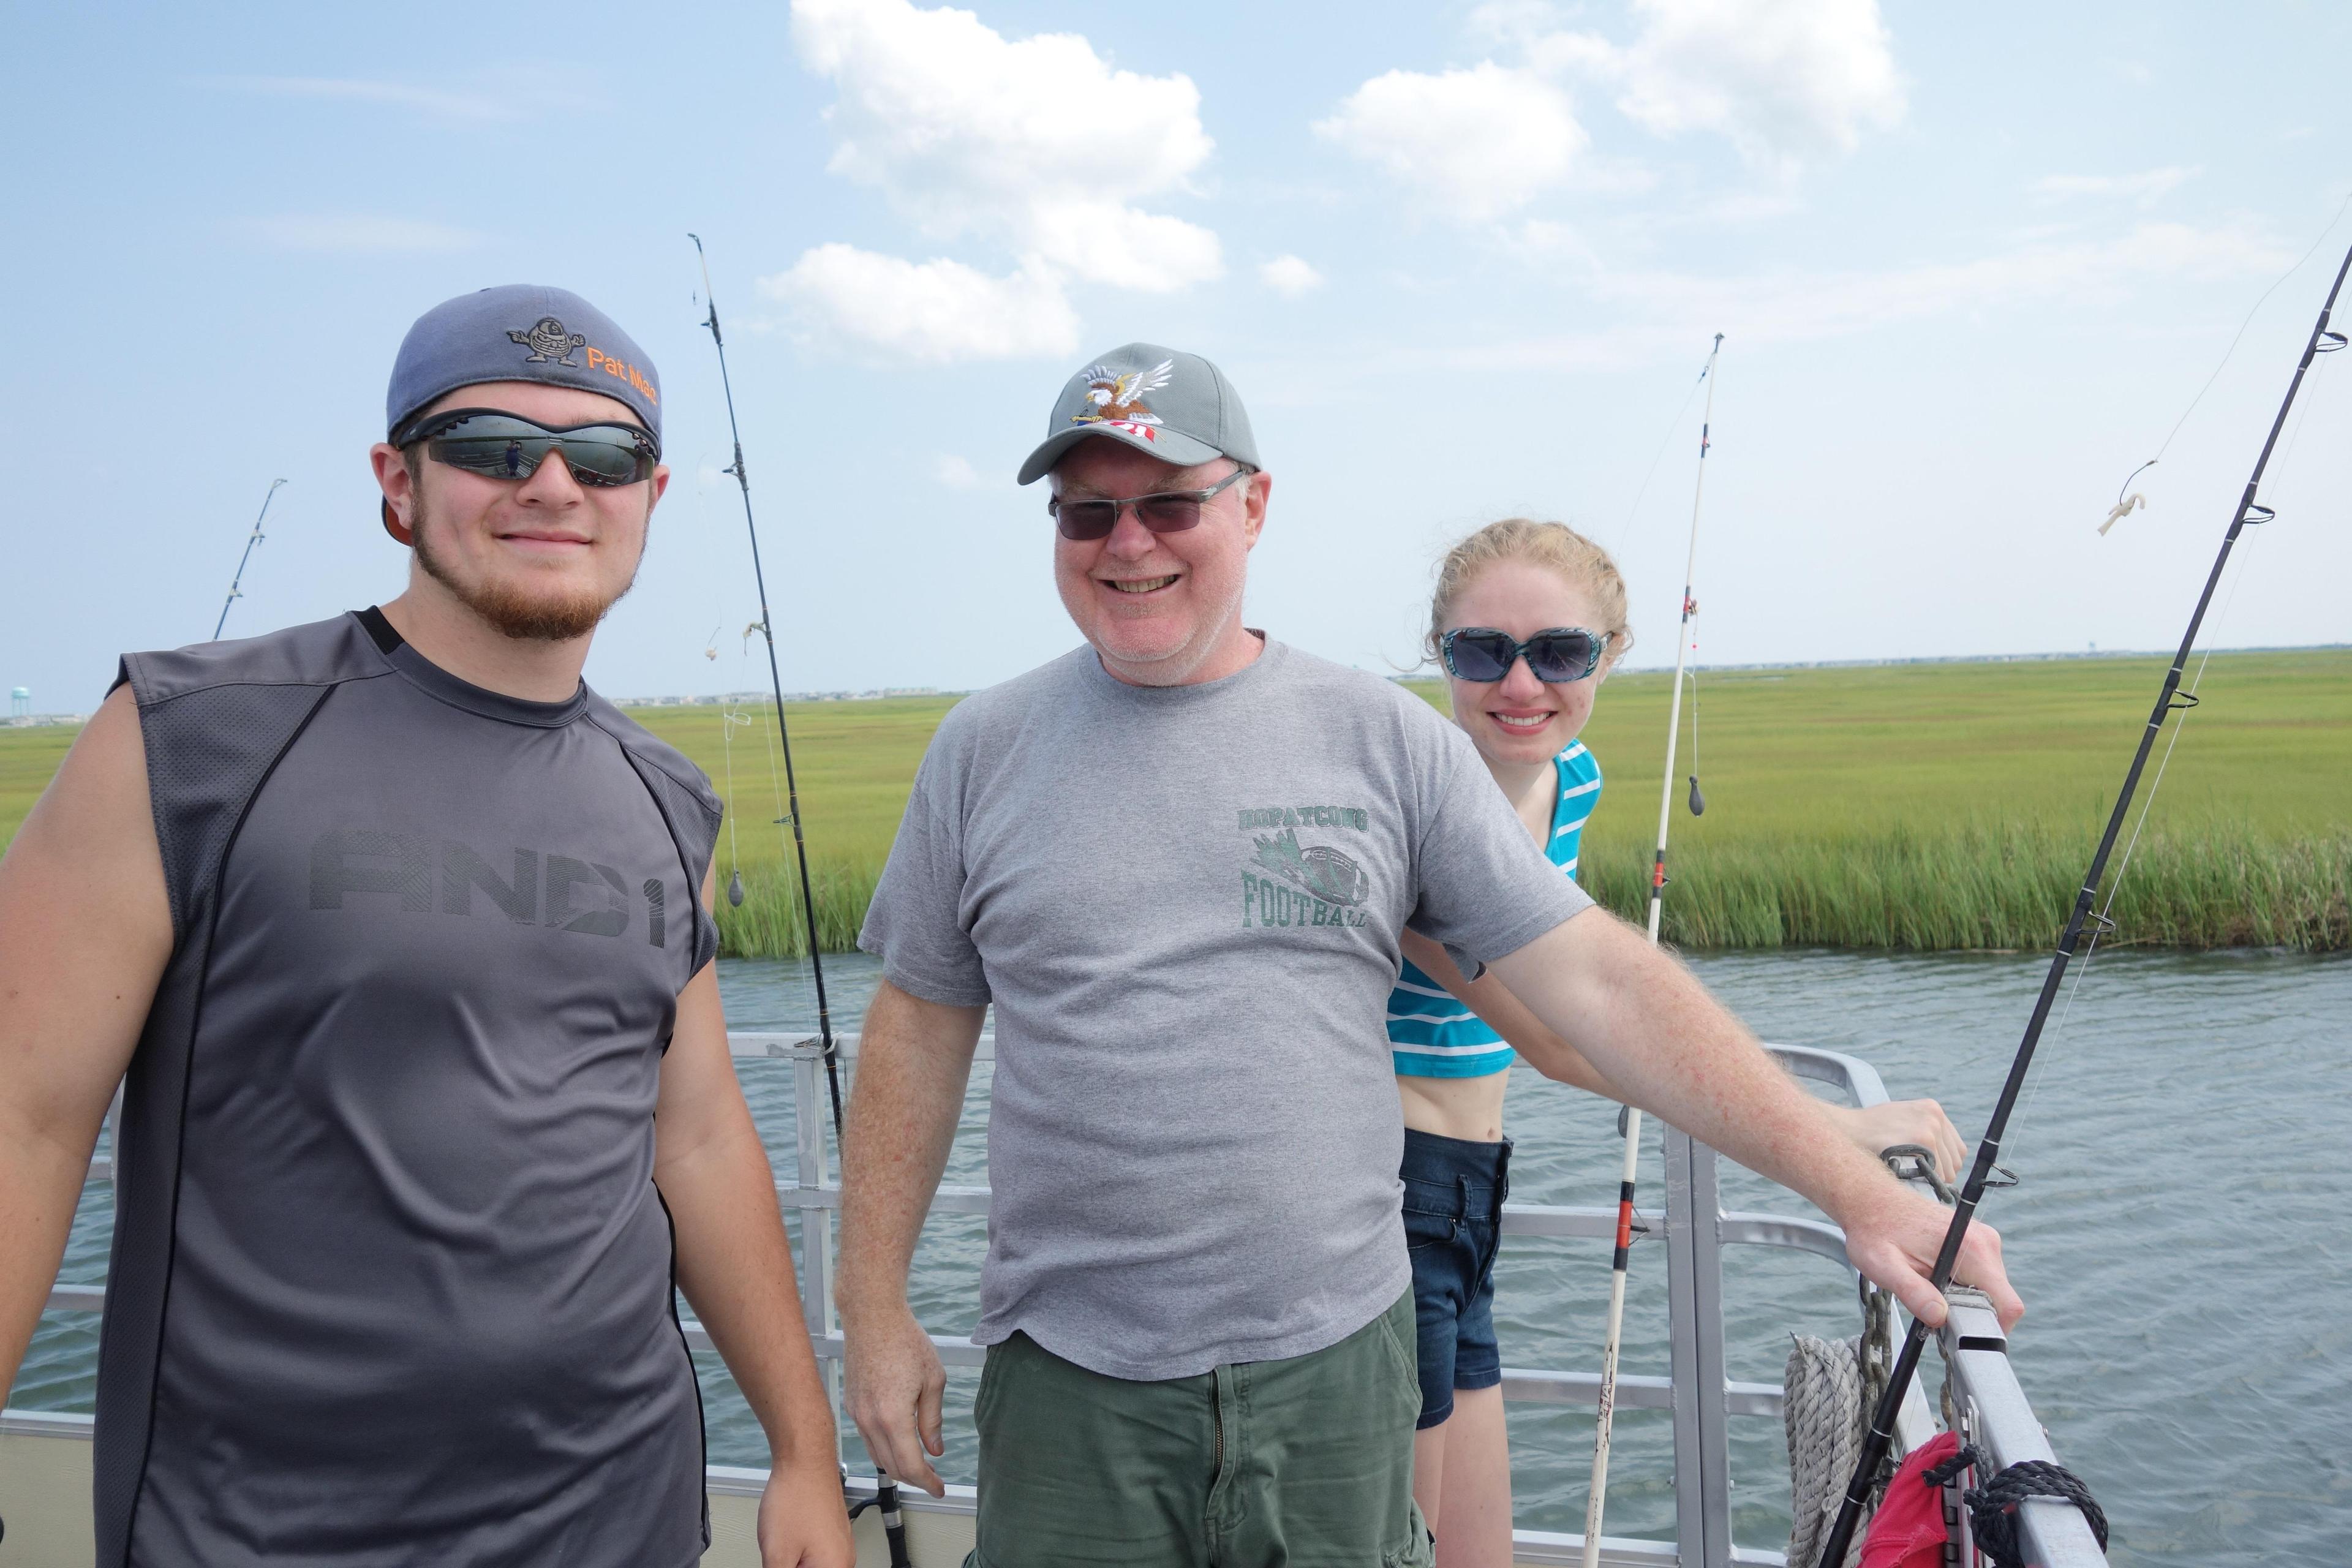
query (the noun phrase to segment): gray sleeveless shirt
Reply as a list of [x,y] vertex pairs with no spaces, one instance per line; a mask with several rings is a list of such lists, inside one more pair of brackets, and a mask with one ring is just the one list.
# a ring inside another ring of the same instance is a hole
[[685,1568],[707,1544],[698,1385],[674,1308],[672,1232],[652,1177],[656,1092],[680,991],[717,946],[698,894],[718,827],[719,805],[698,770],[583,687],[565,703],[526,702],[472,687],[429,664],[372,610],[250,640],[129,656],[176,942],[126,1081],[95,1432],[97,1560],[110,1568],[289,1562],[360,1568],[434,1563]]

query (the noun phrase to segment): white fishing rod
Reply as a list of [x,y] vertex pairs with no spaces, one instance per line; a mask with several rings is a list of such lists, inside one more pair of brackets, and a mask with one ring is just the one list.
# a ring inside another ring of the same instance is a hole
[[[1623,1110],[1623,1145],[1618,1218],[1598,1407],[1597,1436],[1590,1488],[1582,1560],[1584,1568],[1597,1568],[1605,1501],[1633,1224],[1637,1163],[1643,1112],[1630,1104]],[[1716,365],[1724,334],[1717,333],[1701,380],[1707,387],[1677,638],[1677,648],[1647,927],[1652,944],[1659,942],[1666,851],[1672,817],[1676,745],[1686,658],[1690,647],[1689,624],[1696,608],[1692,594],[1706,454],[1708,450]],[[1689,805],[1695,816],[1704,809],[1696,772],[1691,775]]]

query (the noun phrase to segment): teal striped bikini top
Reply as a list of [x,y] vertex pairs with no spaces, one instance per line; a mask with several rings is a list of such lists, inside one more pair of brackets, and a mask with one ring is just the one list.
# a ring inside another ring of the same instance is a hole
[[[1387,1006],[1387,1028],[1397,1075],[1449,1078],[1481,1077],[1507,1070],[1515,1058],[1512,1048],[1460,1001],[1407,959]],[[1561,752],[1555,762],[1560,786],[1546,854],[1571,880],[1576,876],[1581,829],[1596,805],[1603,784],[1600,766],[1580,740]]]

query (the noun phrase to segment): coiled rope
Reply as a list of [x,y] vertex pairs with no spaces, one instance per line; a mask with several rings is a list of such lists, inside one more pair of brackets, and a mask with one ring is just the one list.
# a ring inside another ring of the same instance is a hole
[[[1842,1503],[1844,1479],[1855,1469],[1866,1433],[1868,1415],[1883,1396],[1893,1367],[1892,1295],[1859,1279],[1864,1333],[1843,1342],[1792,1334],[1792,1349],[1784,1372],[1784,1420],[1790,1467],[1792,1531],[1787,1560],[1792,1564],[1811,1564],[1818,1557]],[[1905,1144],[1886,1147],[1880,1155],[1898,1179],[1925,1181],[1947,1205],[1953,1201],[1953,1192],[1938,1174],[1934,1152],[1921,1145]],[[1873,1483],[1869,1511],[1874,1514],[1895,1471],[1890,1455]],[[1857,1568],[1864,1541],[1858,1530],[1846,1555],[1847,1568]],[[1952,1424],[1948,1368],[1943,1403],[1947,1427]]]
[[[2049,1461],[2025,1460],[2007,1467],[1979,1487],[1962,1492],[1976,1545],[1997,1568],[2026,1568],[2017,1529],[2018,1506],[2030,1498],[2050,1498],[2072,1503],[2083,1512],[2104,1552],[2109,1542],[2107,1518],[2084,1484],[2063,1467]],[[1965,1445],[1950,1459],[1922,1473],[1921,1479],[1932,1487],[1944,1488],[1967,1468],[1983,1468],[1987,1458],[1974,1445]]]
[[[1784,1421],[1790,1468],[1792,1529],[1787,1561],[1810,1564],[1818,1555],[1843,1501],[1844,1482],[1858,1463],[1868,1417],[1885,1389],[1892,1368],[1891,1297],[1863,1283],[1864,1334],[1843,1342],[1792,1334],[1792,1348],[1784,1373]],[[1893,1474],[1889,1468],[1877,1479],[1870,1500],[1873,1512]],[[1859,1565],[1863,1543],[1858,1533],[1845,1558],[1846,1568]]]

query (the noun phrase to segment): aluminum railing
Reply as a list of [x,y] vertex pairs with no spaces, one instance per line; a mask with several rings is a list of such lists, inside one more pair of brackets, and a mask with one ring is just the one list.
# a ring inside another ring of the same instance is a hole
[[[2056,1461],[2046,1434],[2031,1408],[2007,1353],[2005,1336],[1986,1298],[1973,1290],[1956,1290],[1951,1297],[1952,1314],[1941,1334],[1958,1431],[1986,1456],[1988,1475],[2023,1460]],[[2105,1568],[2107,1559],[2087,1521],[2074,1506],[2058,1500],[2038,1499],[2025,1500],[2017,1510],[2018,1533],[2026,1561],[2042,1568]],[[1956,1482],[1946,1490],[1946,1521],[1966,1541],[1969,1527]]]
[[[1647,1233],[1666,1244],[1673,1376],[1619,1374],[1616,1400],[1621,1407],[1669,1409],[1673,1419],[1677,1528],[1674,1542],[1603,1536],[1603,1563],[1622,1565],[1781,1563],[1780,1552],[1737,1546],[1730,1541],[1729,1416],[1781,1417],[1784,1401],[1779,1385],[1731,1380],[1725,1361],[1721,1255],[1726,1244],[1790,1247],[1824,1257],[1849,1269],[1841,1232],[1824,1220],[1722,1210],[1715,1152],[1670,1130],[1665,1133],[1666,1197],[1663,1233]],[[839,1195],[826,1160],[827,1104],[821,1048],[813,1037],[798,1033],[737,1033],[730,1040],[737,1057],[789,1059],[794,1064],[795,1179],[777,1183],[782,1200],[802,1221],[802,1301],[830,1389],[838,1397],[842,1340],[831,1308],[833,1217]],[[1505,1236],[1613,1240],[1615,1208],[1506,1204],[1502,1228]],[[1859,1058],[1811,1047],[1771,1047],[1794,1075],[1828,1085],[1859,1106],[1887,1099],[1877,1071]],[[1501,1387],[1506,1400],[1591,1405],[1598,1400],[1599,1373],[1505,1367]],[[1582,1534],[1515,1531],[1515,1555],[1523,1563],[1581,1563]],[[986,1215],[987,1188],[942,1184],[930,1214]],[[1937,1429],[1927,1403],[1915,1385],[1903,1409],[1900,1436],[1906,1448],[1927,1440]],[[944,1365],[978,1367],[985,1352],[966,1339],[932,1334]],[[958,1488],[944,1501],[902,1493],[908,1507],[967,1511],[974,1505]],[[836,1031],[844,1068],[854,1069],[858,1036]],[[982,1036],[975,1059],[993,1060],[993,1037]]]
[[[1664,1138],[1666,1170],[1664,1229],[1643,1234],[1665,1245],[1673,1376],[1620,1374],[1615,1400],[1620,1407],[1671,1409],[1677,1521],[1675,1542],[1603,1536],[1602,1563],[1621,1566],[1783,1564],[1782,1553],[1730,1542],[1729,1417],[1780,1417],[1785,1401],[1780,1386],[1730,1379],[1725,1359],[1722,1248],[1728,1244],[1792,1248],[1823,1257],[1850,1270],[1841,1231],[1821,1219],[1722,1210],[1716,1152],[1668,1128]],[[729,1040],[735,1058],[791,1060],[795,1091],[794,1172],[776,1184],[780,1202],[800,1218],[799,1282],[811,1340],[837,1410],[844,1343],[833,1309],[834,1218],[840,1198],[827,1158],[827,1102],[821,1047],[814,1037],[797,1033],[732,1032]],[[1961,1291],[1943,1339],[1963,1432],[1987,1452],[1995,1470],[2021,1459],[2054,1457],[2015,1377],[1993,1314]],[[2104,1568],[2105,1559],[2078,1511],[2060,1502],[2028,1502],[2021,1511],[2023,1535],[2043,1568]],[[1888,1097],[1874,1068],[1848,1055],[1805,1047],[1768,1047],[1793,1075],[1830,1086],[1854,1105],[1880,1104]],[[1506,1236],[1610,1241],[1615,1234],[1614,1207],[1507,1204],[1501,1226]],[[1598,1373],[1505,1367],[1501,1387],[1507,1401],[1585,1405],[1597,1401]],[[1515,1557],[1523,1563],[1581,1563],[1581,1534],[1515,1531]],[[1908,1451],[1939,1429],[1916,1381],[1898,1417],[1898,1441]],[[929,1213],[986,1215],[991,1197],[986,1187],[942,1184]],[[902,1492],[903,1507],[969,1514],[977,1506],[971,1488],[950,1485],[944,1500]],[[51,1310],[101,1310],[104,1288],[58,1284],[47,1299]],[[49,1435],[87,1435],[88,1417],[8,1411],[16,1430],[29,1420]],[[945,1366],[977,1368],[986,1352],[967,1339],[931,1335]],[[711,1490],[756,1495],[765,1472],[712,1466]],[[855,1070],[858,1035],[836,1033],[845,1068]],[[688,1321],[685,1334],[694,1351],[712,1349],[702,1325]],[[93,1159],[91,1180],[111,1179],[111,1159]],[[872,1478],[851,1478],[852,1496],[872,1495]],[[993,1060],[993,1037],[982,1036],[976,1059]],[[1948,1494],[1948,1518],[1958,1515],[1957,1493]]]

